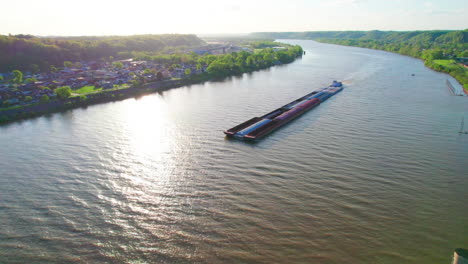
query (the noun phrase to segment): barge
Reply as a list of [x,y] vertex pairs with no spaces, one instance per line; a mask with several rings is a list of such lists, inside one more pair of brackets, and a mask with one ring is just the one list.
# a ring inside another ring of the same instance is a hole
[[260,117],[255,117],[223,132],[228,136],[239,139],[255,141],[264,137],[280,127],[288,123],[294,119],[302,115],[302,114],[315,107],[329,98],[343,90],[343,86],[341,82],[333,81],[333,83],[327,87],[312,92]]

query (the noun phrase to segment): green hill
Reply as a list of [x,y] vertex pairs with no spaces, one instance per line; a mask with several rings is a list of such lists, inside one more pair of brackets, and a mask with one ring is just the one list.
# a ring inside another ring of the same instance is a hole
[[115,58],[130,58],[132,52],[136,51],[159,52],[171,51],[175,49],[200,45],[205,42],[193,35],[164,34],[166,35],[145,35],[123,36],[87,37],[37,37],[29,35],[20,35],[10,36],[0,35],[0,72],[10,71],[16,69],[27,71],[48,70],[51,65],[58,66],[63,66],[64,61],[98,60],[103,59],[107,59],[111,56]]

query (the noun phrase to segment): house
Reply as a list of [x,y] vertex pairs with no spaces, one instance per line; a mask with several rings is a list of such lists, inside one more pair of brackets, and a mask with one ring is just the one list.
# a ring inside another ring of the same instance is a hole
[[102,88],[105,89],[109,89],[113,88],[113,83],[109,82],[103,82],[101,85]]
[[161,73],[164,79],[168,79],[172,78],[172,74],[166,69],[165,69],[161,71]]
[[15,105],[20,103],[20,100],[19,99],[15,97],[16,98],[11,98],[7,100],[5,100],[8,106],[9,105]]
[[466,66],[468,66],[468,58],[460,57],[462,58],[456,58],[456,60],[457,62],[462,64]]
[[5,100],[3,99],[10,98],[11,95],[13,94],[12,91],[6,88],[0,88],[0,99]]
[[33,82],[33,87],[38,88],[36,87],[44,86],[44,82],[42,81],[35,81],[37,82]]
[[124,60],[118,60],[114,62],[119,62],[123,64],[125,66],[127,66],[131,65],[132,61],[133,63],[133,59],[128,59]]

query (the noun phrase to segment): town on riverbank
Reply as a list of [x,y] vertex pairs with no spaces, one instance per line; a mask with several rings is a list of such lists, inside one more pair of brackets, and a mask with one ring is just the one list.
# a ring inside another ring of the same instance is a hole
[[137,53],[131,58],[115,60],[111,57],[104,60],[83,61],[63,61],[63,67],[51,66],[49,71],[39,72],[14,70],[0,74],[0,122],[6,122],[14,120],[101,102],[121,99],[152,92],[163,89],[236,75],[290,62],[303,54],[302,47],[269,41],[244,42],[240,45],[229,43],[215,43],[198,46],[187,51],[169,54],[159,54]]

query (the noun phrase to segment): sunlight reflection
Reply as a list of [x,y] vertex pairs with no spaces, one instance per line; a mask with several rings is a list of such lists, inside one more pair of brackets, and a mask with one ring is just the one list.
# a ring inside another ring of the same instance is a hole
[[[126,106],[123,112],[121,135],[123,144],[120,146],[122,150],[118,158],[120,165],[120,175],[114,183],[121,193],[130,201],[136,202],[127,205],[139,207],[140,202],[144,204],[150,203],[155,204],[164,203],[164,199],[171,197],[177,192],[178,186],[184,182],[180,179],[185,175],[186,168],[190,163],[190,153],[189,142],[186,142],[187,138],[180,132],[182,128],[175,118],[166,99],[159,95],[150,95],[139,99],[126,101]],[[140,211],[144,208],[134,208],[135,211]]]
[[134,153],[139,156],[145,156],[149,155],[154,157],[167,151],[171,142],[169,137],[171,129],[173,129],[173,124],[168,116],[168,111],[166,102],[159,96],[146,96],[132,103],[127,109],[127,124],[128,138],[130,141]]
[[[106,203],[111,204],[112,212],[108,218],[111,223],[119,226],[125,236],[132,237],[136,234],[146,236],[148,240],[158,237],[170,238],[174,235],[165,228],[159,228],[155,223],[173,222],[184,216],[176,209],[184,206],[190,208],[195,199],[187,191],[186,184],[194,172],[193,168],[194,162],[190,137],[186,135],[184,128],[185,120],[176,118],[177,114],[170,106],[174,107],[174,102],[158,94],[154,94],[135,100],[126,100],[121,112],[117,113],[120,117],[120,143],[118,147],[119,151],[114,153],[116,164],[117,175],[114,174],[110,181],[114,195],[99,197]],[[141,233],[142,229],[147,231]]]
[[167,103],[159,96],[146,96],[129,104],[127,110],[126,137],[129,144],[127,152],[129,156],[128,162],[131,167],[130,176],[133,183],[140,185],[148,185],[148,183],[154,181],[156,176],[159,183],[170,181],[169,177],[169,173],[175,164],[176,160],[171,153],[176,144],[176,137],[173,136],[176,126],[170,117]]

